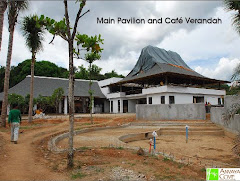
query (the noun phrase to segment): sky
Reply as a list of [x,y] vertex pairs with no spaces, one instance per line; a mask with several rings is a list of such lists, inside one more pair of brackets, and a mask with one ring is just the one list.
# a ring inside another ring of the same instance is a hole
[[[233,27],[231,18],[235,12],[226,12],[222,1],[123,1],[87,1],[83,13],[89,9],[91,11],[81,18],[78,25],[78,32],[82,34],[87,34],[92,36],[100,34],[104,40],[103,49],[101,56],[101,60],[96,61],[95,64],[101,67],[103,73],[113,70],[121,74],[126,75],[130,72],[136,63],[140,55],[142,49],[146,46],[150,45],[177,52],[182,58],[192,69],[205,76],[212,78],[224,80],[230,80],[232,74],[234,69],[240,61],[240,36]],[[59,20],[64,17],[64,5],[62,1],[30,1],[30,5],[28,10],[20,14],[14,35],[12,62],[14,66],[26,59],[31,59],[31,54],[25,45],[25,41],[20,28],[20,24],[24,16],[32,14],[43,15]],[[67,42],[58,37],[54,40],[53,44],[49,44],[53,36],[46,31],[43,46],[44,50],[37,54],[37,61],[46,60],[53,62],[62,67],[68,68],[68,49]],[[123,18],[139,18],[147,20],[150,18],[162,19],[169,18],[173,19],[180,18],[184,20],[182,24],[168,24],[164,23],[158,24],[117,24],[103,24],[97,23],[97,18],[113,18],[114,19]],[[6,62],[8,43],[8,31],[7,14],[5,13],[3,36],[3,40],[0,55],[0,65],[5,66]],[[223,23],[217,24],[201,24],[197,23],[191,24],[186,23],[185,18],[201,19],[202,18],[220,18]],[[79,5],[70,0],[69,5],[70,20],[73,25]],[[82,60],[74,59],[74,66],[79,66],[83,64],[86,68],[88,64]]]

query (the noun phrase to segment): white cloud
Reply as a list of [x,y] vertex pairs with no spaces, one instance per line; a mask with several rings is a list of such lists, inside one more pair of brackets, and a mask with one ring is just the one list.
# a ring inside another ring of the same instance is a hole
[[[221,8],[215,9],[222,4],[219,2],[182,2],[178,1],[174,2],[126,2],[90,2],[86,5],[86,10],[91,8],[91,12],[87,14],[84,18],[80,20],[79,27],[79,31],[90,35],[101,34],[104,40],[102,60],[96,61],[97,65],[103,68],[103,73],[110,71],[114,69],[119,73],[127,75],[136,63],[142,48],[150,44],[178,52],[186,62],[196,62],[193,67],[200,66],[196,60],[203,59],[211,61],[211,59],[218,59],[225,57],[230,60],[240,56],[240,51],[238,50],[240,46],[240,39],[234,30],[231,25],[231,13],[227,13]],[[103,17],[119,17],[128,18],[133,17],[146,19],[152,17],[156,18],[169,16],[174,17],[183,16],[197,18],[220,17],[223,21],[223,25],[168,25],[164,24],[156,25],[102,25],[96,24],[96,17]],[[48,60],[66,68],[68,67],[68,47],[65,41],[57,37],[54,41],[54,45],[48,44],[52,37],[48,32],[45,37],[44,50],[37,55],[37,60]],[[46,15],[55,18],[59,20],[63,17],[64,9],[62,2],[39,2],[31,1],[32,6],[29,11],[24,12],[24,15],[37,13]],[[19,23],[15,31],[12,64],[16,65],[26,59],[31,58],[31,54],[25,45],[24,40],[19,29]],[[8,42],[7,17],[5,17],[3,36],[2,50],[0,54],[0,65],[5,65],[6,59]],[[76,12],[75,3],[70,1],[70,16]],[[83,65],[88,66],[83,60],[74,60],[75,66]],[[215,69],[208,66],[208,69]]]
[[198,66],[194,69],[197,72],[207,77],[213,78],[215,79],[226,80],[230,80],[231,77],[236,66],[240,63],[240,59],[234,58],[236,59],[221,58],[218,63],[216,67],[210,68],[205,68]]
[[218,8],[214,17],[218,17],[222,19],[223,24],[215,24],[217,25],[211,24],[199,25],[196,29],[190,32],[187,32],[186,29],[181,29],[171,33],[170,36],[165,37],[164,39],[158,46],[178,52],[186,62],[196,60],[207,59],[209,60],[214,59],[217,57],[231,57],[229,58],[239,57],[240,55],[239,46],[240,48],[240,37],[235,31],[231,25],[231,13],[226,13],[222,8]]

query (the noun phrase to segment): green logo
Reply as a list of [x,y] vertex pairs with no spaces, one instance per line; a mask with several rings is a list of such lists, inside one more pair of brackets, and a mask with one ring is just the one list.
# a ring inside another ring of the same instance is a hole
[[219,173],[218,170],[218,169],[211,168],[207,168],[206,177],[207,177],[206,180],[219,180],[219,174],[217,173]]

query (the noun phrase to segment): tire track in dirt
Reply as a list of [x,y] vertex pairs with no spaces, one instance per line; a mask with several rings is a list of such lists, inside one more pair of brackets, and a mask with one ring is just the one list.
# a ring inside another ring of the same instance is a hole
[[[19,139],[18,144],[13,144],[10,140],[10,134],[9,130],[6,132],[0,132],[0,136],[3,138],[0,141],[4,142],[4,147],[0,153],[0,180],[69,180],[69,178],[66,174],[54,172],[47,166],[46,166],[44,162],[39,161],[41,156],[37,157],[35,152],[37,151],[36,146],[32,143],[36,143],[41,140],[52,135],[68,131],[68,127],[69,121],[65,121],[62,123],[49,127],[45,127],[29,130],[19,135]],[[77,128],[83,128],[107,125],[119,117],[116,117],[109,120],[104,123],[93,125],[84,125]]]
[[[20,135],[18,144],[14,144],[10,142],[10,134],[1,132],[3,138],[6,142],[3,155],[1,155],[3,159],[1,159],[0,166],[0,180],[67,180],[68,178],[67,176],[61,173],[57,173],[52,171],[42,163],[36,160],[35,155],[35,149],[32,143],[36,141],[52,134],[55,132],[62,130],[66,127],[68,122],[64,122],[59,125],[31,130],[27,131]],[[48,134],[40,135],[45,132],[49,133]],[[42,136],[33,137],[36,135]]]

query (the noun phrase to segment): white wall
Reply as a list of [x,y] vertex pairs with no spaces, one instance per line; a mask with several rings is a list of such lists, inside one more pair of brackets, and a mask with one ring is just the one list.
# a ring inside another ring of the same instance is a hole
[[162,93],[166,92],[171,93],[185,93],[192,94],[209,95],[220,95],[218,96],[225,95],[227,91],[223,90],[208,89],[202,88],[184,87],[178,86],[166,85],[168,86],[150,87],[152,88],[143,89],[142,93],[145,94],[149,94]]
[[147,95],[147,104],[149,104],[149,97],[152,97],[152,104],[161,104],[161,96],[165,96],[165,104],[169,104],[169,96],[174,96],[175,102],[175,104],[192,104],[193,102],[193,96],[203,96],[204,98],[204,102],[202,103],[209,102],[213,105],[218,105],[218,98],[221,98],[221,96],[204,95],[198,94],[189,94],[171,93],[159,93],[157,94],[151,94]]
[[99,86],[103,94],[107,97],[107,94],[111,92],[110,91],[109,87],[102,87],[104,86],[111,85],[109,84],[115,83],[123,79],[121,78],[114,77],[112,78],[107,79],[99,81],[98,82]]
[[136,102],[138,101],[134,100],[128,100],[128,112],[131,113],[135,113],[136,111]]
[[[122,103],[121,99],[110,99],[110,101],[113,101],[113,112],[111,113],[119,113],[118,110],[118,100],[120,100],[120,114],[121,112],[121,103],[122,105],[121,101]],[[109,107],[110,107],[110,106],[109,105]]]

